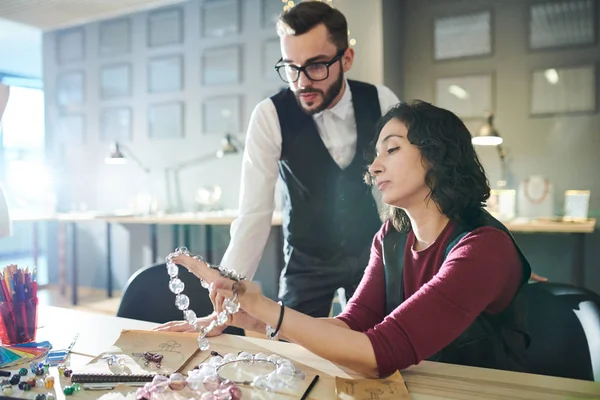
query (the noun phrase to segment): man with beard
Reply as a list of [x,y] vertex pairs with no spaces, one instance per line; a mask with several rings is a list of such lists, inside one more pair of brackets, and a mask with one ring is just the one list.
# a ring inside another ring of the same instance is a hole
[[367,264],[370,246],[374,236],[382,224],[371,189],[362,180],[370,159],[366,157],[375,137],[375,124],[382,114],[399,101],[389,88],[346,79],[345,74],[352,66],[355,51],[349,47],[347,21],[340,11],[320,2],[308,1],[300,3],[281,15],[277,25],[282,55],[275,68],[281,79],[289,84],[289,88],[259,103],[253,111],[248,130],[242,168],[239,217],[231,226],[231,241],[222,261],[223,265],[251,278],[255,273],[270,231],[274,202],[274,191],[279,173],[282,177],[285,192],[283,216],[285,266],[281,275],[279,296],[285,305],[315,317],[324,317],[329,314],[335,291],[343,287],[349,296],[354,292]]

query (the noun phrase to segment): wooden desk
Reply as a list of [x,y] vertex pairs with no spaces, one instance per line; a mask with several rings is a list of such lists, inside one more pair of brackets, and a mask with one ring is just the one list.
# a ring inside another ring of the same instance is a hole
[[[413,400],[467,399],[471,400],[496,399],[538,399],[542,400],[567,399],[600,399],[600,384],[592,382],[453,365],[431,362],[423,362],[402,372]],[[70,360],[72,368],[80,367],[105,350],[116,341],[122,329],[151,329],[156,324],[54,307],[40,307],[40,326],[37,339],[64,343],[65,334],[70,339],[77,331],[81,335],[73,350]],[[322,377],[309,398],[313,400],[335,400],[334,376],[355,377],[353,373],[323,359],[295,344],[271,341],[248,337],[222,335],[211,339],[212,348],[220,352],[230,352],[243,350],[254,352],[277,353],[293,361],[312,369]],[[75,397],[84,399],[98,398],[100,392],[79,392]],[[205,351],[189,363],[188,370],[206,357]],[[292,400],[288,397],[279,396],[283,400]],[[59,387],[59,400],[63,398]]]

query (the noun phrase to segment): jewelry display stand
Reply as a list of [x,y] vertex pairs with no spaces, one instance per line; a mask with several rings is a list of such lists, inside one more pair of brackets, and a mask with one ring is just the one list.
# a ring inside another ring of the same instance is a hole
[[518,195],[518,215],[522,218],[532,218],[550,217],[554,216],[554,206],[553,202],[554,196],[554,187],[548,178],[540,175],[532,175],[523,180],[519,186]]

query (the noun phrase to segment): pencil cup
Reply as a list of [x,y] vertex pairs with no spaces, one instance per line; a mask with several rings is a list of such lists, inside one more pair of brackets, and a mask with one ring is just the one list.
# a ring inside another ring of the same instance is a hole
[[0,285],[0,340],[2,345],[8,345],[21,344],[35,341],[37,328],[37,311],[38,307],[37,288],[37,283],[35,280],[35,272],[31,273],[27,270],[23,270],[13,265],[4,268],[4,273],[0,273],[1,280]]

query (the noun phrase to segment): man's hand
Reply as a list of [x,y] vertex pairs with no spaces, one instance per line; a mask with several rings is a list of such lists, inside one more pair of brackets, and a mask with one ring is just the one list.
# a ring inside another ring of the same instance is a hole
[[[185,321],[170,321],[152,329],[158,331],[185,332],[198,332],[196,328]],[[211,315],[201,318],[197,318],[197,323],[198,327],[204,327],[210,324],[211,321],[215,319],[217,314],[214,311]],[[208,337],[220,335],[226,327],[226,325],[214,327],[207,335]]]
[[548,280],[548,278],[540,276],[533,272],[532,272],[530,277],[530,281],[531,280],[539,282],[547,282]]

